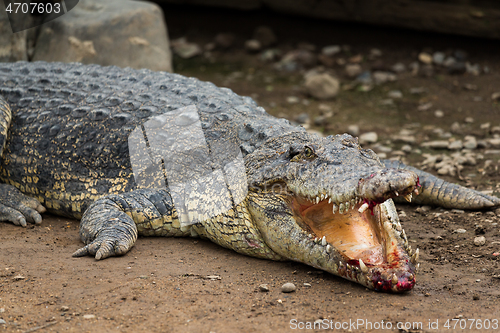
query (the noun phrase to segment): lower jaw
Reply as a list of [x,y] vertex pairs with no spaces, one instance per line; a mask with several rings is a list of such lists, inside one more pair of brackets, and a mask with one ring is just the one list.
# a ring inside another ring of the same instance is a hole
[[[392,227],[388,230],[384,230],[382,225],[376,226],[381,230],[377,237],[381,240],[376,247],[380,247],[381,258],[374,260],[367,259],[365,255],[360,257],[365,259],[364,266],[365,272],[361,267],[356,251],[342,250],[342,246],[333,246],[337,249],[337,253],[344,253],[344,259],[332,264],[324,262],[328,267],[318,267],[347,279],[361,284],[364,286],[377,291],[388,292],[404,292],[412,289],[415,284],[415,266],[410,262],[409,257],[405,250],[399,244],[391,233],[395,233]],[[375,221],[380,224],[378,221],[386,221],[389,214],[394,221],[395,208],[393,202],[378,205],[375,209],[375,214],[381,214]],[[385,243],[389,241],[393,244],[389,246]],[[347,256],[345,252],[352,254]],[[391,253],[390,257],[386,253]],[[368,215],[372,212],[366,212]]]

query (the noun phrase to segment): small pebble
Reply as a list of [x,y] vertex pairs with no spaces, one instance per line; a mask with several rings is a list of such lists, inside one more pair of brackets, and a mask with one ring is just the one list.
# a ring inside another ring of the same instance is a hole
[[425,88],[423,87],[412,87],[414,88],[410,88],[410,94],[416,95],[414,94],[421,94],[425,92]]
[[474,238],[474,245],[477,246],[481,246],[485,244],[486,242],[486,240],[484,236],[478,236]]
[[396,81],[397,77],[396,74],[389,72],[381,71],[377,71],[373,73],[373,79],[376,85],[377,84],[382,84],[388,82],[392,82]]
[[471,64],[468,62],[466,62],[466,72],[475,76],[476,76],[480,75],[481,71],[481,68],[479,64]]
[[449,68],[451,66],[456,63],[456,62],[455,58],[454,58],[450,56],[451,57],[448,57],[444,60],[443,65],[444,66]]
[[261,44],[258,40],[252,39],[245,41],[245,49],[250,52],[257,52],[261,50],[262,49],[262,45]]
[[407,145],[403,145],[401,148],[402,151],[406,153],[410,153],[412,151],[412,147],[410,145],[406,144]]
[[461,234],[466,233],[466,230],[462,228],[460,228],[453,231],[456,233]]
[[478,145],[476,138],[473,136],[466,136],[464,139],[463,147],[469,149],[476,149]]
[[306,113],[300,113],[295,119],[296,122],[300,124],[304,124],[309,122],[309,115]]
[[0,319],[0,324],[6,324],[6,321],[2,319]]
[[406,71],[406,66],[402,63],[395,63],[390,69],[396,73],[401,73]]
[[87,314],[82,317],[85,319],[94,319],[95,317],[95,315],[91,314]]
[[356,77],[362,73],[362,67],[358,64],[347,64],[345,68],[345,71],[347,76],[352,78]]
[[392,90],[391,92],[390,90],[387,96],[390,98],[398,99],[403,98],[403,95],[401,91],[397,90]]
[[341,47],[337,45],[331,45],[329,46],[325,46],[322,50],[322,54],[326,56],[331,57],[341,52]]
[[423,52],[421,52],[418,56],[419,61],[420,61],[425,64],[431,64],[433,60],[431,55],[427,53]]
[[373,143],[377,142],[378,138],[378,136],[376,132],[370,132],[360,135],[359,140],[359,141],[361,144],[366,143]]
[[457,140],[450,142],[448,145],[448,149],[451,150],[459,150],[463,148],[463,145],[461,140]]
[[423,147],[437,149],[444,149],[448,148],[448,144],[449,144],[447,140],[439,140],[437,141],[431,141],[422,143],[421,146]]
[[430,102],[426,103],[424,103],[420,105],[417,107],[418,111],[425,111],[431,108],[432,108],[433,104]]
[[358,125],[349,125],[347,131],[347,132],[353,136],[358,136],[360,132],[360,129]]
[[259,285],[259,290],[262,292],[268,292],[269,290],[269,288],[267,284],[263,284]]
[[480,129],[487,130],[491,127],[491,123],[487,122],[489,123],[484,123],[480,125]]
[[429,206],[421,206],[416,209],[416,213],[417,212],[421,214],[424,215],[431,210],[431,207]]
[[334,97],[338,94],[340,86],[339,80],[335,78],[328,74],[324,73],[324,74],[311,75],[306,78],[305,82],[305,86],[309,94],[314,97],[318,99],[329,99]]
[[69,307],[67,306],[61,306],[60,311],[64,311],[63,312],[69,311]]
[[432,58],[433,62],[437,65],[443,65],[445,58],[445,54],[442,52],[435,52],[432,56]]
[[381,50],[376,48],[374,48],[370,50],[370,57],[372,57],[373,58],[382,56],[382,54],[383,54]]
[[296,286],[292,283],[286,283],[282,285],[281,290],[284,293],[290,293],[295,291],[296,290]]
[[311,287],[311,284],[309,283],[303,283],[303,286],[309,288]]
[[444,116],[444,112],[441,110],[436,110],[434,113],[435,117],[440,118],[442,118]]

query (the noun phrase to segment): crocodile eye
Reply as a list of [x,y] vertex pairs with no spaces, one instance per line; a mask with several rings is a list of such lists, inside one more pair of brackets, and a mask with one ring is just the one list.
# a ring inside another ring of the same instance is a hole
[[315,156],[314,150],[310,147],[309,146],[305,146],[304,151],[304,156],[307,158],[311,158]]

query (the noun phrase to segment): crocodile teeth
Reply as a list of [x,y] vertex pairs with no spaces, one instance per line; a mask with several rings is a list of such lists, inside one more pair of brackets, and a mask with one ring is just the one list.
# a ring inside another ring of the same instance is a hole
[[415,188],[413,192],[414,193],[416,194],[414,195],[419,195],[419,192],[417,188]]
[[345,210],[345,208],[344,203],[340,203],[339,206],[339,214],[343,214]]
[[322,246],[326,246],[327,244],[326,237],[324,236],[323,235],[322,240],[321,242]]
[[417,248],[415,252],[411,257],[410,261],[414,264],[416,264],[418,262],[419,256],[419,249]]
[[395,286],[398,282],[398,279],[396,275],[394,273],[392,276],[392,282]]
[[351,203],[347,202],[345,204],[345,212],[347,212],[349,210],[350,204]]
[[369,204],[368,203],[364,203],[363,206],[362,204],[358,210],[358,212],[363,213],[369,208]]
[[409,194],[404,196],[405,200],[409,202],[411,202],[412,198],[412,193]]
[[332,210],[333,214],[335,214],[337,210],[337,205],[333,204],[333,206]]
[[353,209],[355,208],[356,203],[357,203],[355,199],[352,199],[350,202],[350,208]]
[[325,196],[324,194],[321,194],[321,201],[324,200]]
[[330,244],[329,243],[326,247],[326,251],[329,253],[333,252],[332,251],[332,248]]
[[357,260],[359,261],[359,266],[362,272],[366,274],[367,272],[368,274],[368,268],[364,263],[362,260],[362,259]]
[[394,191],[396,197],[400,196],[398,195],[400,194],[396,191]]
[[320,201],[320,198],[318,197],[316,197],[316,203],[317,205]]
[[331,203],[332,201],[330,197],[328,200],[328,203]]

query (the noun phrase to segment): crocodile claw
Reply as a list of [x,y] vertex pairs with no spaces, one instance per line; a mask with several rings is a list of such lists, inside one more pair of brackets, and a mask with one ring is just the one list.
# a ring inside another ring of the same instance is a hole
[[80,224],[80,236],[87,245],[73,253],[73,257],[80,257],[89,255],[94,256],[98,260],[104,259],[113,256],[120,256],[126,253],[133,247],[138,235],[136,226],[132,218],[122,211],[115,210],[116,203],[109,199],[104,198],[95,202],[85,211]]
[[27,222],[36,224],[40,224],[42,221],[42,217],[40,214],[45,212],[47,210],[37,200],[26,196],[13,186],[6,184],[0,184],[0,221],[10,221],[15,225],[19,225],[25,227],[27,226]]
[[93,242],[78,250],[73,253],[72,257],[80,257],[89,255],[91,256],[95,256],[95,259],[99,260],[107,258],[113,256],[119,256],[124,254],[128,252],[132,246],[130,246],[130,243],[125,240],[113,239],[115,237],[111,237],[104,235],[100,235],[102,236],[97,237]]

